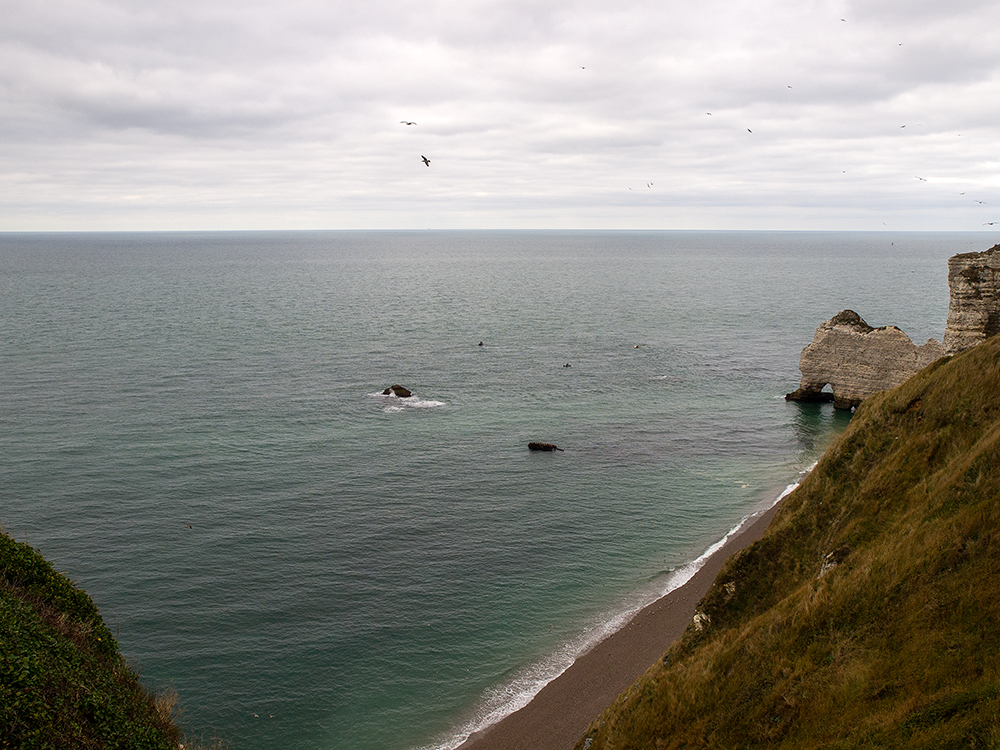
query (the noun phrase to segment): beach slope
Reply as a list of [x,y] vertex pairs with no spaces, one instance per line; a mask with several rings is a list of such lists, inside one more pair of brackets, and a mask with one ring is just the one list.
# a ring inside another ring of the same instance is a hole
[[483,731],[474,735],[461,746],[461,750],[527,750],[535,748],[558,750],[572,748],[591,720],[642,674],[651,662],[659,658],[667,647],[681,635],[693,616],[697,604],[707,591],[727,558],[761,537],[777,510],[777,506],[752,519],[712,555],[687,582],[641,610],[622,628],[579,657],[566,671],[545,686],[526,706]]

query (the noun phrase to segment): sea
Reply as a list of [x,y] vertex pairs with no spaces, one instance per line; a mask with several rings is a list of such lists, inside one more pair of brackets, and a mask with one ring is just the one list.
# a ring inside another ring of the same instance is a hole
[[[94,599],[127,659],[152,691],[177,691],[181,729],[203,742],[221,738],[234,750],[445,750],[525,704],[540,688],[642,606],[687,580],[706,552],[801,478],[852,416],[831,407],[786,402],[782,395],[798,387],[798,357],[820,323],[848,307],[874,326],[897,325],[918,343],[943,336],[948,306],[947,257],[986,249],[996,240],[984,233],[815,232],[431,231],[0,233],[0,522],[9,536],[33,546]],[[530,441],[554,443],[562,451],[529,452]],[[383,392],[395,383],[413,391],[408,399]]]

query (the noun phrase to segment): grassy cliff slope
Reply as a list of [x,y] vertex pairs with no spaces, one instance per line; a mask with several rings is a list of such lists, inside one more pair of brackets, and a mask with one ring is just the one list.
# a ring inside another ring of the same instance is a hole
[[577,748],[943,748],[1000,748],[1000,335],[960,355],[938,361],[899,388],[868,398],[858,409],[848,429],[782,507],[764,538],[727,562],[681,640],[588,728]]
[[19,544],[0,532],[0,748],[69,750],[99,748],[177,750],[179,734],[168,719],[169,707],[146,692],[120,655],[115,639],[104,624],[93,601],[27,544]]

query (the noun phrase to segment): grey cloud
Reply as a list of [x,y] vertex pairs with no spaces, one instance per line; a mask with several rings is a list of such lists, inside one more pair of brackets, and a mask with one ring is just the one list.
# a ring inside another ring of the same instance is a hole
[[[967,1],[948,8],[935,3],[860,2],[835,12],[821,2],[708,0],[704,3],[508,0],[346,3],[167,0],[158,4],[64,0],[46,5],[3,3],[9,21],[0,31],[0,156],[13,176],[0,183],[0,210],[42,194],[46,200],[105,202],[110,216],[123,198],[176,216],[190,195],[233,216],[272,192],[285,217],[312,215],[314,195],[379,216],[437,204],[443,223],[453,209],[493,205],[499,215],[530,203],[561,215],[591,215],[594,202],[631,207],[628,182],[644,174],[663,189],[620,215],[651,221],[669,204],[707,206],[775,201],[775,215],[806,193],[838,207],[877,195],[899,211],[913,193],[912,170],[971,176],[986,186],[983,142],[995,136],[1000,93],[1000,56],[981,29],[998,19],[994,4]],[[899,192],[871,186],[906,178]],[[431,170],[418,161],[420,152],[432,158]]]

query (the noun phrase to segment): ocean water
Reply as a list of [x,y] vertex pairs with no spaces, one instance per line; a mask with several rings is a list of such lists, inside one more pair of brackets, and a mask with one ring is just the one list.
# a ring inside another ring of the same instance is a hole
[[[221,737],[235,750],[280,748],[386,750],[454,747],[470,732],[514,709],[635,608],[675,586],[695,560],[749,514],[768,505],[811,464],[850,417],[831,408],[787,403],[780,397],[798,385],[798,356],[819,323],[849,306],[873,325],[896,324],[918,342],[943,335],[948,301],[946,258],[994,244],[985,234],[618,232],[426,232],[0,234],[0,521],[9,534],[34,546],[93,597],[127,657],[153,689],[179,692],[182,728],[201,738]],[[532,440],[557,443],[565,452],[537,454],[525,447]],[[415,392],[410,400],[381,394],[396,382]]]

